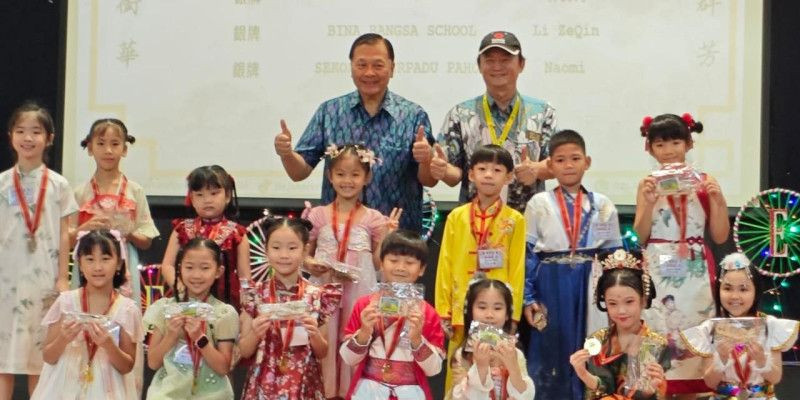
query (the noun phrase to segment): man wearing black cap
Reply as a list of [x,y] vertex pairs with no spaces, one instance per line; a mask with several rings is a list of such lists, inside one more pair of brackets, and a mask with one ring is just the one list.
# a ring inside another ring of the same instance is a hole
[[[506,148],[513,156],[515,164],[515,178],[502,193],[503,200],[510,206],[523,213],[528,201],[535,193],[544,189],[544,180],[552,178],[544,161],[547,157],[547,143],[555,128],[555,110],[550,104],[542,100],[522,95],[517,91],[517,77],[524,70],[525,62],[519,41],[514,34],[497,30],[485,36],[481,42],[477,62],[486,86],[485,93],[457,105],[448,112],[433,152],[424,141],[417,141],[414,146],[414,156],[423,167],[420,171],[429,172],[432,180],[442,180],[452,187],[461,182],[459,201],[463,203],[471,200],[475,193],[474,187],[469,181],[466,173],[468,161],[473,151],[483,145],[494,143]],[[425,162],[430,168],[423,168]],[[426,160],[425,153],[430,155]]]

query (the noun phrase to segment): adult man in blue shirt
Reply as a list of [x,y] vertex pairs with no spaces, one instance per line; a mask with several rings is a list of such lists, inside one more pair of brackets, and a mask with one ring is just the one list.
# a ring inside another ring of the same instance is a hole
[[[393,207],[403,208],[399,227],[420,231],[422,218],[422,183],[432,185],[429,172],[420,170],[420,165],[412,155],[412,146],[416,140],[422,138],[430,144],[434,141],[427,113],[418,105],[388,90],[388,85],[394,70],[394,51],[390,42],[378,34],[368,33],[357,38],[350,48],[351,74],[357,91],[326,101],[320,105],[294,149],[292,147],[292,136],[284,121],[281,121],[281,132],[276,136],[274,144],[285,170],[292,180],[299,181],[308,177],[323,155],[327,146],[334,144],[359,143],[374,151],[381,162],[373,167],[371,181],[365,189],[363,202],[388,216]],[[324,176],[321,200],[326,204],[334,201],[335,193],[328,179]],[[420,176],[426,178],[421,184]]]

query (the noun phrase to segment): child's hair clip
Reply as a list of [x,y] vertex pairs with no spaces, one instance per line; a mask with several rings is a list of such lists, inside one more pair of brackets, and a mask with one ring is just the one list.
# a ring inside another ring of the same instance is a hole
[[342,149],[339,149],[337,145],[332,143],[328,146],[323,154],[323,158],[327,156],[330,159],[336,158],[342,151]]

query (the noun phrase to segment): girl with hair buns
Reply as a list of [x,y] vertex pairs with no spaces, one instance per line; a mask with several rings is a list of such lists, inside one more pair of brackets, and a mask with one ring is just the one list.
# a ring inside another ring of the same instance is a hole
[[[136,141],[122,121],[112,118],[97,119],[92,125],[86,137],[80,143],[94,160],[96,164],[95,172],[89,180],[75,189],[75,199],[81,208],[76,220],[72,221],[71,237],[73,241],[78,232],[96,229],[114,229],[123,234],[123,240],[121,245],[127,247],[127,256],[126,284],[122,287],[121,292],[138,301],[140,294],[139,273],[137,269],[139,263],[138,250],[147,250],[159,233],[151,216],[148,202],[143,189],[139,184],[128,179],[120,169],[120,161],[127,155],[128,145]],[[78,287],[78,274],[72,274],[72,287]]]
[[[715,264],[711,251],[703,240],[707,233],[713,242],[720,244],[727,240],[730,229],[726,202],[718,182],[711,176],[686,166],[686,155],[694,144],[691,134],[703,132],[703,124],[687,113],[682,115],[666,114],[644,119],[640,130],[645,139],[645,148],[661,166],[661,170],[641,180],[638,189],[634,228],[646,247],[646,254],[655,286],[659,288],[661,298],[671,295],[678,311],[687,317],[683,326],[670,326],[668,318],[673,310],[667,310],[661,305],[645,311],[644,318],[652,329],[666,336],[670,330],[681,330],[698,324],[713,315],[712,285],[715,279]],[[678,340],[678,347],[673,349],[672,369],[668,373],[667,393],[683,399],[694,399],[694,394],[708,391],[700,374],[701,360],[685,350]],[[687,173],[690,179],[676,173],[680,171]]]

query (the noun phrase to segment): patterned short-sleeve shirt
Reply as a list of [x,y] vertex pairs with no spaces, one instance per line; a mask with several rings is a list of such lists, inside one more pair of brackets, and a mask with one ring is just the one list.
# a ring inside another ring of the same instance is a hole
[[[469,201],[475,194],[474,186],[469,182],[467,172],[469,159],[476,148],[493,143],[483,110],[483,94],[456,105],[447,113],[442,129],[438,136],[438,141],[444,149],[450,163],[463,171],[459,202],[463,203]],[[545,160],[548,156],[547,146],[550,138],[555,132],[556,121],[554,108],[548,103],[542,100],[517,94],[521,101],[519,112],[503,145],[513,156],[515,164],[520,162],[522,152],[527,148],[529,160]],[[534,194],[544,189],[544,182],[540,180],[530,186],[525,186],[515,180],[509,185],[506,203],[512,207],[523,213],[527,203]],[[496,133],[499,137],[512,111],[514,100],[504,109],[500,109],[494,99],[487,95],[491,115],[496,127]]]
[[[422,187],[417,177],[418,165],[414,159],[411,151],[418,127],[422,125],[429,143],[434,141],[427,113],[418,105],[388,90],[376,115],[370,116],[362,104],[360,94],[356,91],[327,101],[320,105],[294,149],[312,168],[316,166],[330,144],[340,145],[350,143],[361,144],[374,151],[381,161],[372,168],[372,179],[365,189],[363,202],[387,216],[395,206],[404,209],[400,222],[400,227],[420,231],[422,212]],[[324,176],[321,198],[323,205],[332,202],[336,195],[328,179]]]

